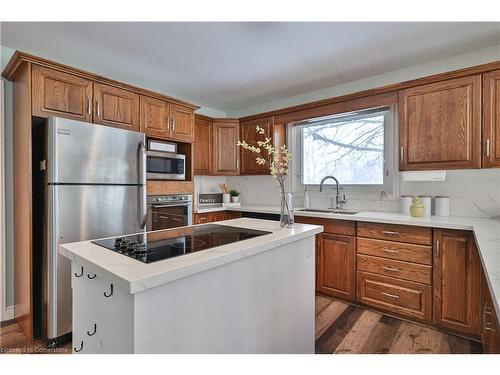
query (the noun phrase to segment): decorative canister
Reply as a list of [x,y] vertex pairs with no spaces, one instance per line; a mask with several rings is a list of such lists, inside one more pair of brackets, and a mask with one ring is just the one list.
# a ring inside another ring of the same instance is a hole
[[413,201],[413,197],[410,195],[402,195],[400,201],[400,210],[401,214],[408,215],[410,215],[410,207]]
[[436,196],[435,199],[435,215],[438,216],[449,216],[450,214],[450,197],[448,196]]
[[424,206],[425,212],[424,211],[424,216],[431,216],[432,198],[431,196],[425,195],[419,195],[418,197]]
[[223,196],[223,203],[230,203],[231,201],[231,195],[228,193],[224,193]]
[[414,199],[413,197],[413,202],[411,206],[410,207],[410,215],[414,217],[423,217],[425,213],[425,207],[421,201],[420,198],[416,197]]

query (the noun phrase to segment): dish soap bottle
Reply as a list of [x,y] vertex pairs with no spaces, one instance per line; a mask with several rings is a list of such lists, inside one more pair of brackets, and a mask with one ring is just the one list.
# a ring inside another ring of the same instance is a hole
[[310,203],[308,190],[306,186],[305,188],[304,199],[304,208],[307,209],[310,207]]

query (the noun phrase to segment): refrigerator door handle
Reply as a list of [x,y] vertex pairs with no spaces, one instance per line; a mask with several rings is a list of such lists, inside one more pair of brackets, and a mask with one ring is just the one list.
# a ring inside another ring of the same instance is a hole
[[144,229],[146,225],[147,221],[147,192],[146,177],[147,161],[146,148],[144,142],[139,142],[139,150],[140,156],[139,160],[140,164],[139,173],[141,186],[141,195],[142,195],[140,200],[142,216],[140,222],[141,224],[140,229]]

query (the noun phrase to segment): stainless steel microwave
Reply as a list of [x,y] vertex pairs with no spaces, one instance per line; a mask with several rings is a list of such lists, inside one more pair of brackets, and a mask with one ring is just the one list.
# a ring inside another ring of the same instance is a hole
[[146,169],[147,175],[147,179],[158,180],[185,180],[186,168],[186,156],[182,154],[177,154],[177,144],[152,140],[148,140],[148,148],[146,153],[147,157]]

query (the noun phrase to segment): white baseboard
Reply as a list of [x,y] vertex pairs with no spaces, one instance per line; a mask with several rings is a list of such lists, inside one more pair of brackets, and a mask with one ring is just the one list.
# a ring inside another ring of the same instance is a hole
[[9,306],[5,308],[4,316],[4,320],[6,321],[9,320],[14,319],[14,306]]

